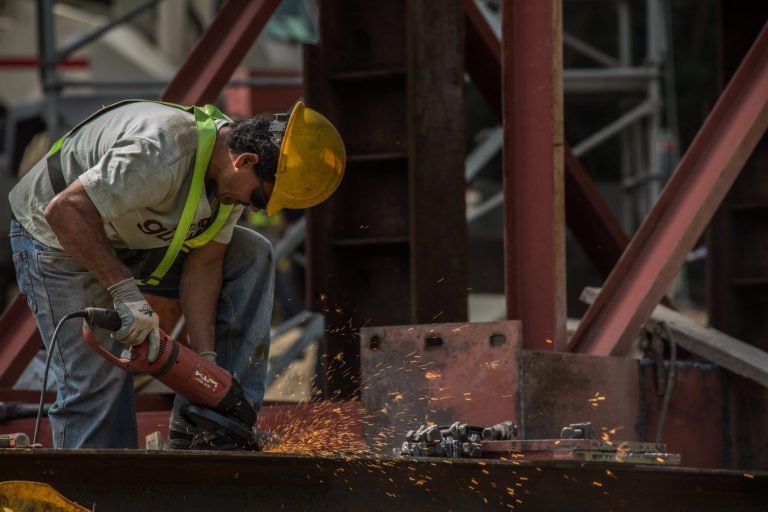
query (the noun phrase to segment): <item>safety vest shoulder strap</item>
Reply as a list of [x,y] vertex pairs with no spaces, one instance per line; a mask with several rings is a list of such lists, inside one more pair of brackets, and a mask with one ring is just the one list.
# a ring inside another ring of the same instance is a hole
[[49,161],[61,148],[66,138],[86,123],[115,107],[135,102],[153,102],[194,113],[197,133],[197,143],[192,182],[174,235],[163,258],[158,266],[146,280],[136,280],[137,284],[155,286],[160,282],[172,265],[181,250],[188,250],[201,247],[214,238],[222,228],[233,209],[233,205],[220,205],[215,219],[201,234],[190,240],[186,240],[195,213],[198,207],[204,184],[205,174],[215,145],[217,132],[215,120],[232,121],[211,104],[201,107],[180,105],[173,103],[149,100],[129,99],[106,106],[77,125],[54,143],[48,153]]

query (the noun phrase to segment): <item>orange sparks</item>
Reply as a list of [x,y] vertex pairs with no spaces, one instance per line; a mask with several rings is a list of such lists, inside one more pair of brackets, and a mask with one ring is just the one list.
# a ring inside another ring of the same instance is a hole
[[606,400],[606,396],[600,394],[600,392],[596,392],[594,396],[593,397],[588,399],[589,402],[592,407],[598,407],[600,401]]
[[264,450],[269,452],[292,453],[320,456],[326,456],[350,453],[362,453],[368,451],[367,445],[363,442],[358,433],[360,429],[361,419],[351,411],[330,402],[310,405],[313,414],[299,414],[298,409],[295,413],[288,412],[281,422],[272,429],[279,439],[279,443]]
[[424,373],[424,377],[428,380],[435,380],[441,377],[441,375],[440,371],[436,370],[429,370]]

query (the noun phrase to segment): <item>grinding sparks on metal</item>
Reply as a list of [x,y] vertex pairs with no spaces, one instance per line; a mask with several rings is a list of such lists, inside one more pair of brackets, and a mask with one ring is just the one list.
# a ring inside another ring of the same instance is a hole
[[600,394],[600,392],[596,392],[594,396],[588,399],[588,400],[593,408],[597,408],[599,406],[599,402],[605,400],[606,396]]
[[[392,469],[408,461],[408,457],[401,457],[393,449],[392,440],[402,436],[395,425],[382,426],[380,417],[400,418],[430,426],[436,424],[428,418],[437,408],[428,406],[450,397],[471,400],[472,393],[439,385],[443,376],[439,370],[417,353],[411,353],[401,365],[384,363],[376,365],[373,371],[363,376],[350,374],[351,366],[345,359],[346,353],[339,352],[324,358],[324,366],[329,382],[339,379],[354,383],[358,392],[373,384],[372,381],[388,381],[392,384],[375,411],[367,413],[360,407],[338,402],[310,402],[311,398],[298,405],[295,412],[287,411],[275,421],[272,430],[280,440],[278,445],[270,447],[264,451],[321,457],[316,466],[323,471],[322,482],[337,481],[350,490],[356,491],[355,476],[360,473],[382,473],[381,486],[377,490],[386,500],[399,500],[416,491],[427,493],[433,492],[433,470],[420,464],[405,467],[409,473],[404,480],[393,479]],[[517,510],[529,495],[527,477],[518,476],[515,483],[497,484],[493,465],[478,459],[473,475],[460,488],[465,492],[477,496],[479,506],[508,510]],[[410,371],[424,379],[424,391],[416,394],[396,388],[400,376]],[[326,466],[323,461],[325,457],[346,460],[350,465],[345,468]],[[519,464],[523,454],[510,454],[507,464]],[[499,361],[489,361],[481,366],[490,369],[501,367]],[[432,466],[455,463],[447,459],[436,459]],[[308,397],[321,395],[315,387]],[[364,428],[368,428],[365,441],[362,434]],[[318,482],[317,476],[306,475]]]

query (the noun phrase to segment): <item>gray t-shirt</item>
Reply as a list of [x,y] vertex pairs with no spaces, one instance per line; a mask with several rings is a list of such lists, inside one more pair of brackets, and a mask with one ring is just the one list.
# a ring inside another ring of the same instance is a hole
[[[108,239],[115,249],[151,249],[170,245],[191,185],[197,142],[196,126],[193,114],[176,108],[148,102],[137,102],[116,107],[92,119],[66,138],[59,155],[66,184],[79,179],[102,218]],[[44,217],[45,210],[53,195],[45,157],[33,167],[9,193],[10,206],[17,220],[40,242],[58,249],[62,247]],[[200,234],[214,219],[219,204],[212,191],[203,188],[187,239]],[[236,204],[225,224],[212,240],[225,244],[230,241],[234,227],[243,210],[242,206]],[[218,129],[226,123],[216,121]]]

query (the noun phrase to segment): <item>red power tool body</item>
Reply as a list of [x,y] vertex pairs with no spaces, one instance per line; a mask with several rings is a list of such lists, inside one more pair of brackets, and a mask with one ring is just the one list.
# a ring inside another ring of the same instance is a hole
[[[110,363],[130,373],[144,373],[152,376],[197,406],[208,409],[194,408],[193,424],[203,423],[205,427],[214,426],[241,441],[245,445],[256,442],[254,428],[258,415],[246,398],[238,380],[228,371],[174,340],[160,329],[158,357],[152,363],[148,359],[149,343],[145,342],[131,347],[128,356],[117,357],[98,343],[91,329],[91,324],[115,331],[120,328],[120,319],[116,311],[98,308],[85,308],[83,335],[85,342]],[[202,418],[196,413],[202,413]]]

